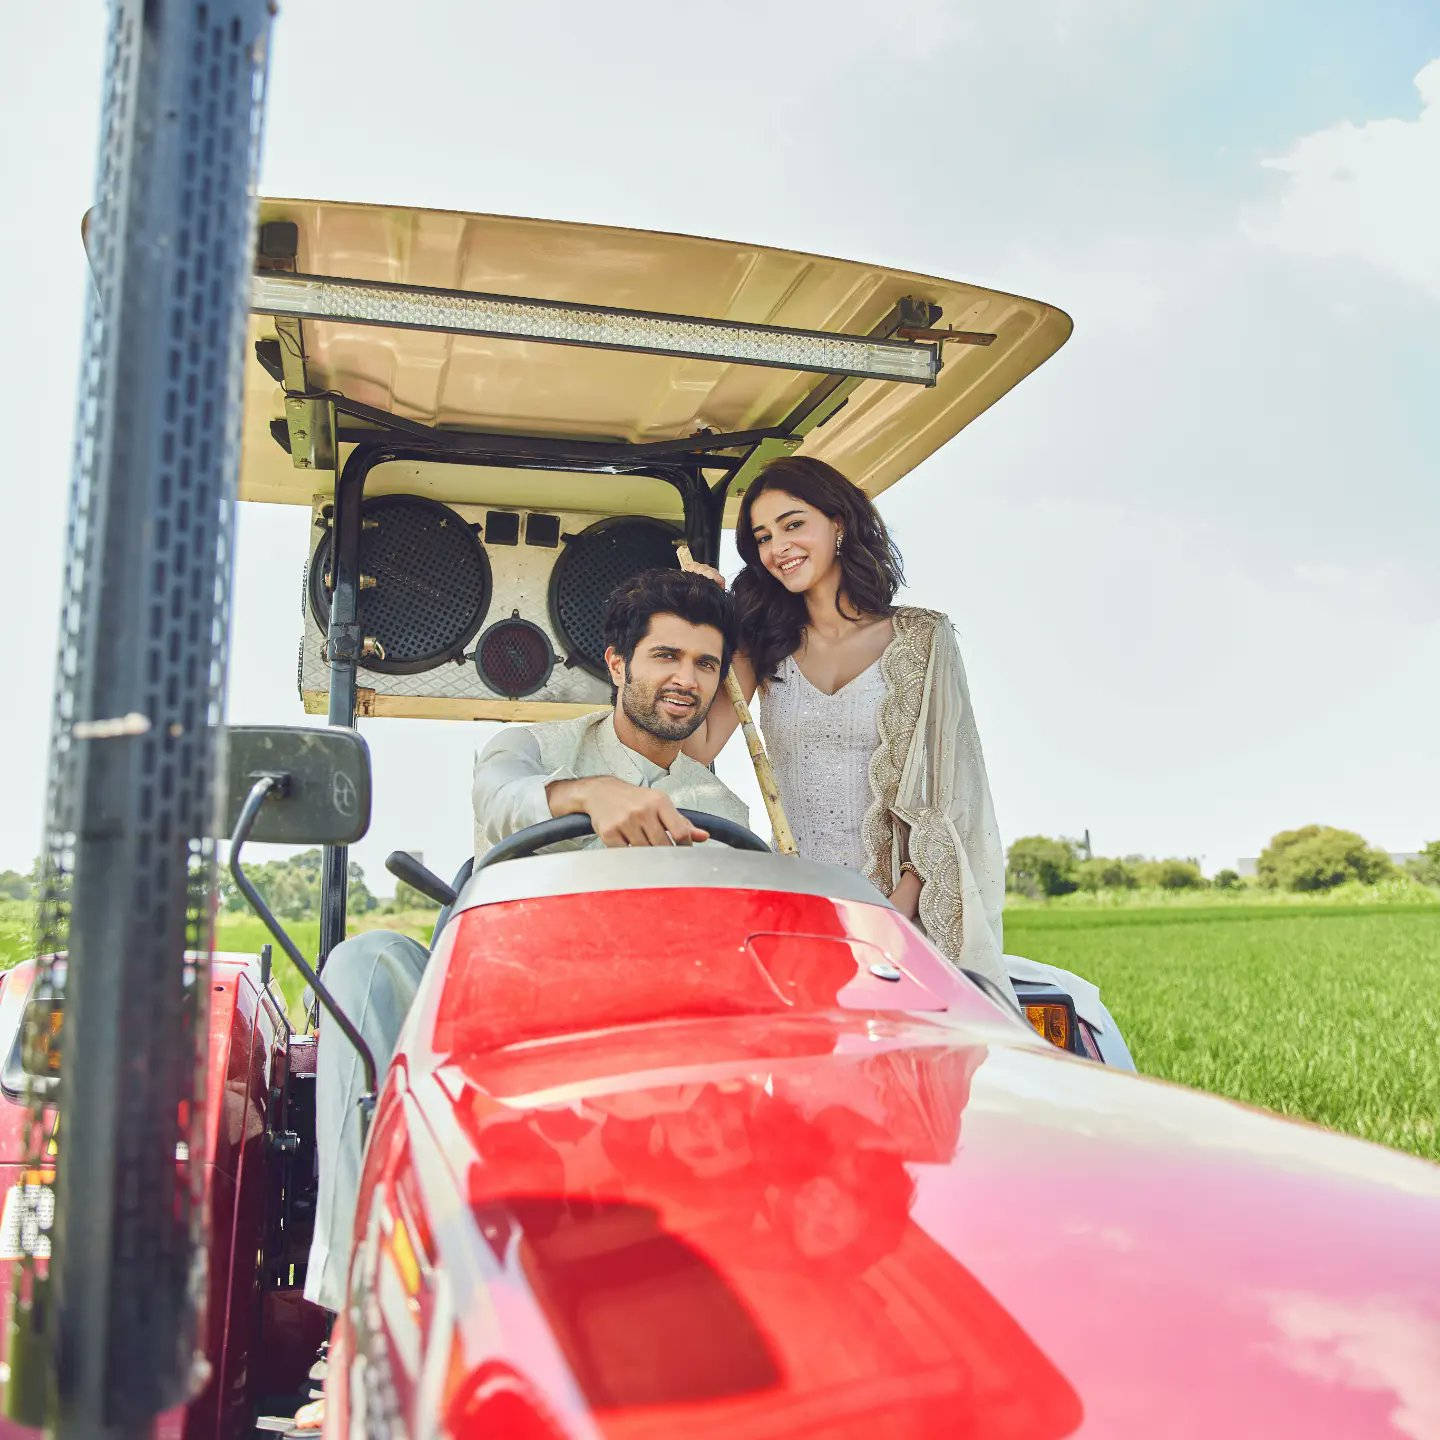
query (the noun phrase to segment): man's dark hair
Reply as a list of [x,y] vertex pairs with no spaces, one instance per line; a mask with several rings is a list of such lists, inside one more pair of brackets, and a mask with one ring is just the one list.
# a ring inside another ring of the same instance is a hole
[[709,578],[676,569],[654,569],[638,573],[617,586],[608,598],[603,627],[604,642],[623,657],[628,667],[655,614],[673,614],[693,625],[712,626],[722,635],[721,682],[729,668],[737,637],[734,607],[730,595]]

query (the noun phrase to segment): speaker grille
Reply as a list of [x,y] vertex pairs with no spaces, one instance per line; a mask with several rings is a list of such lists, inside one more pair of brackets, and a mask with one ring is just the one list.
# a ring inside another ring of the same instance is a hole
[[549,599],[551,621],[572,662],[599,678],[607,678],[604,662],[603,618],[607,600],[615,587],[644,569],[679,568],[675,545],[681,531],[665,522],[645,517],[617,517],[603,520],[569,539],[552,572]]
[[[361,668],[388,674],[413,674],[461,657],[483,622],[492,594],[491,569],[483,548],[469,524],[451,508],[422,496],[380,496],[363,502],[360,572],[375,579],[374,588],[362,588],[357,600],[362,634],[375,637],[384,654],[362,658]],[[327,534],[316,550],[310,569],[309,588],[311,605],[317,624],[324,630],[329,623],[330,595],[324,579],[331,569],[332,536]]]
[[484,684],[497,694],[513,699],[532,694],[544,687],[550,677],[555,660],[550,639],[538,625],[514,615],[490,626],[481,637],[475,656],[477,671]]

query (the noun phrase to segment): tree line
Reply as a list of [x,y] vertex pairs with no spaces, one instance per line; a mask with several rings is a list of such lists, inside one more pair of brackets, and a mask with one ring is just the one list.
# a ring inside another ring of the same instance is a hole
[[[284,858],[246,865],[246,872],[276,915],[285,920],[315,919],[319,915],[322,851],[315,847]],[[403,882],[397,883],[395,900],[385,903],[370,891],[362,866],[357,861],[349,861],[347,911],[355,915],[380,909],[401,910],[436,908],[434,902]],[[12,870],[0,871],[0,899],[24,900],[33,897],[41,869],[38,858],[26,874]],[[249,909],[227,870],[222,867],[218,875],[221,910],[233,913]]]
[[[1179,890],[1210,888],[1235,890],[1247,883],[1235,870],[1226,867],[1207,880],[1195,858],[1104,857],[1087,855],[1081,843],[1067,838],[1036,835],[1016,839],[1007,853],[1006,885],[1009,891],[1034,898],[1059,896],[1075,892],[1148,888]],[[1402,873],[1386,852],[1371,846],[1357,833],[1336,827],[1312,824],[1276,833],[1257,859],[1255,883],[1264,888],[1302,893],[1321,891],[1349,882],[1373,883]],[[1434,840],[1405,865],[1405,873],[1423,883],[1440,887],[1440,840]]]
[[[1059,896],[1071,893],[1148,888],[1170,890],[1239,889],[1246,883],[1234,869],[1226,868],[1207,880],[1195,858],[1108,857],[1087,855],[1080,841],[1036,835],[1016,839],[1007,853],[1006,885],[1009,891],[1034,898]],[[1312,824],[1276,834],[1258,857],[1255,883],[1265,888],[1297,892],[1320,891],[1351,881],[1373,883],[1400,873],[1390,857],[1350,830]],[[315,918],[319,912],[321,850],[309,849],[288,857],[247,866],[247,871],[278,917],[294,920]],[[397,883],[395,899],[387,904],[371,893],[359,862],[349,862],[348,910],[356,915],[380,908],[398,911],[433,908],[435,903],[403,882]],[[0,871],[0,899],[25,900],[32,896],[41,865],[37,859],[28,872]],[[1405,866],[1406,873],[1423,883],[1440,887],[1440,840],[1435,840]],[[227,872],[220,870],[220,901],[224,911],[242,912],[247,906]]]

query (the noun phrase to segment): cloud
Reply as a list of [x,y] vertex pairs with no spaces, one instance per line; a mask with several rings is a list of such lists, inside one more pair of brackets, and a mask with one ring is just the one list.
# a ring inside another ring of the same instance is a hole
[[1391,1423],[1399,1433],[1419,1439],[1440,1434],[1440,1324],[1404,1299],[1376,1297],[1366,1301],[1345,1302],[1319,1295],[1284,1293],[1268,1297],[1273,1321],[1283,1338],[1272,1348],[1299,1373],[1334,1385],[1373,1390],[1392,1397]]
[[1286,178],[1279,194],[1244,217],[1242,227],[1251,240],[1295,254],[1330,259],[1357,259],[1440,299],[1440,115],[1440,60],[1437,56],[1414,77],[1422,108],[1417,119],[1384,118],[1357,125],[1348,120],[1298,139],[1284,155],[1260,162]]

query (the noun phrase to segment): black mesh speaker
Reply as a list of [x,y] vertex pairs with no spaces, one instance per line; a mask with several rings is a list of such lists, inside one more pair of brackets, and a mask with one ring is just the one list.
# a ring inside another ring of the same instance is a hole
[[649,517],[615,517],[598,522],[568,540],[552,571],[549,593],[549,610],[552,623],[572,662],[600,679],[609,679],[604,664],[603,622],[605,606],[612,591],[623,581],[646,569],[680,568],[674,544],[682,533],[673,525]]
[[[367,655],[359,664],[367,670],[389,674],[414,674],[460,658],[483,622],[493,592],[490,565],[480,540],[465,519],[443,504],[420,496],[379,496],[363,502],[360,573],[375,580],[373,587],[362,588],[357,600],[363,636],[373,636],[383,654]],[[308,587],[313,616],[322,630],[328,627],[330,611],[331,534],[326,533],[310,561]]]
[[497,694],[513,699],[532,694],[544,687],[550,677],[556,660],[550,639],[539,626],[520,617],[518,611],[490,625],[481,636],[474,655],[478,675],[485,685]]

